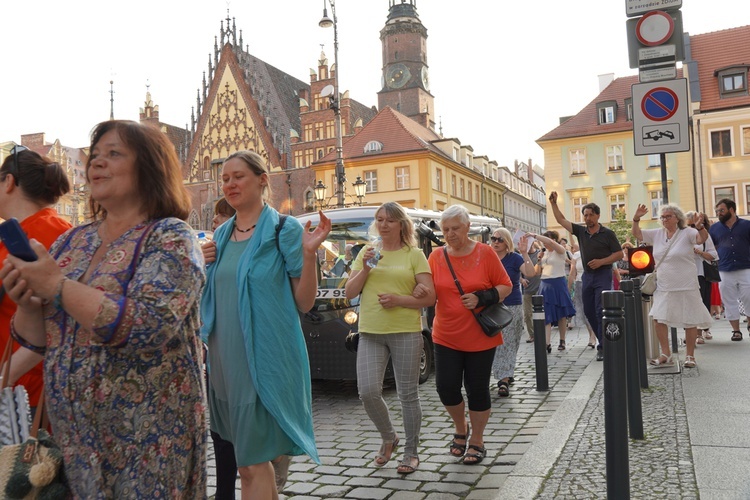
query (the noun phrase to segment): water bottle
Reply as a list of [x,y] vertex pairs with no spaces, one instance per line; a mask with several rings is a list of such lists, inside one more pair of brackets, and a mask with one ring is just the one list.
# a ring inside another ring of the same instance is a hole
[[197,235],[199,245],[203,246],[204,245],[210,241],[207,237],[205,233],[206,232],[198,232]]
[[371,268],[375,268],[378,264],[381,257],[382,243],[382,237],[376,237],[371,241],[370,246],[374,249],[375,253],[373,257],[366,261],[366,264]]

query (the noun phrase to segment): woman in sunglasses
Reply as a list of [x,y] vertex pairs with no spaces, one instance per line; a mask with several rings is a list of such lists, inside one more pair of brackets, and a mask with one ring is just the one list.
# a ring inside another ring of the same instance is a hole
[[[64,169],[58,164],[22,146],[15,146],[0,168],[0,218],[5,219],[16,218],[29,239],[37,239],[47,250],[59,236],[71,227],[70,223],[59,216],[53,207],[63,195],[69,191],[70,185]],[[35,408],[43,388],[43,377],[42,356],[14,342],[10,371],[10,386],[21,385],[26,388],[31,408]],[[10,321],[16,310],[16,304],[3,293],[0,303],[0,349],[6,349],[10,336]],[[0,243],[0,262],[4,261],[8,254],[5,244]]]
[[523,309],[520,279],[522,274],[528,277],[535,275],[534,266],[528,256],[528,244],[531,240],[525,236],[520,240],[521,254],[515,252],[511,235],[507,228],[498,228],[491,237],[491,246],[500,259],[512,283],[512,292],[502,301],[513,313],[513,319],[510,325],[503,330],[503,344],[496,347],[492,369],[494,377],[498,382],[498,397],[509,397],[509,386],[514,380],[514,372],[519,345],[523,330]]

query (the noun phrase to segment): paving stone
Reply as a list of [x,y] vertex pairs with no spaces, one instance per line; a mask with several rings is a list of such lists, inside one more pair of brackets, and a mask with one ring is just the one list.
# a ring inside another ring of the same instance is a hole
[[[365,413],[357,394],[356,383],[351,381],[313,381],[313,410],[316,440],[322,464],[314,464],[307,456],[295,457],[290,467],[290,476],[281,498],[299,500],[313,499],[436,500],[470,499],[479,500],[492,498],[523,454],[532,444],[593,358],[590,350],[583,349],[587,341],[587,333],[573,328],[567,336],[568,350],[548,356],[549,391],[536,391],[533,344],[521,344],[510,398],[496,397],[496,381],[492,381],[492,413],[484,435],[488,455],[480,465],[468,467],[447,452],[454,430],[453,425],[436,393],[434,376],[419,388],[423,415],[421,437],[418,451],[421,463],[417,471],[409,476],[398,475],[395,468],[403,452],[401,446],[391,463],[383,468],[373,467],[373,459],[382,439]],[[595,498],[589,495],[606,495],[606,486],[601,483],[596,467],[579,467],[581,474],[568,474],[565,483],[553,472],[548,481],[559,489],[570,483],[571,498]],[[404,438],[401,410],[394,384],[390,381],[384,384],[384,397],[396,430]],[[215,493],[215,473],[213,450],[209,447],[209,497]],[[592,446],[601,447],[601,453],[588,453],[597,464],[604,464],[604,439],[592,441]],[[678,476],[691,465],[680,466],[677,459],[692,465],[689,452],[675,457]],[[570,482],[579,476],[597,477],[584,487]],[[686,427],[675,427],[673,432],[687,431]],[[603,419],[591,423],[603,427]],[[688,493],[679,489],[679,480],[674,492]],[[657,474],[655,480],[664,480],[663,474]],[[590,436],[582,432],[580,440]],[[239,479],[236,483],[239,499]],[[680,409],[684,414],[684,403]]]

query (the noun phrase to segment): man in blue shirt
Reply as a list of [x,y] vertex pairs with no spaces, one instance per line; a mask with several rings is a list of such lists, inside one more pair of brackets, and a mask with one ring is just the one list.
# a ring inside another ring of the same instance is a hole
[[621,259],[623,254],[619,241],[613,231],[599,224],[600,212],[599,206],[593,203],[586,204],[582,209],[584,225],[572,223],[565,218],[557,204],[558,194],[552,190],[549,198],[556,221],[567,230],[578,238],[584,270],[582,278],[582,297],[584,308],[584,313],[594,331],[599,342],[597,354],[597,361],[603,361],[602,344],[602,303],[601,292],[612,289],[612,264]]
[[[733,330],[731,340],[736,341],[742,341],[742,333],[739,326],[740,315],[739,300],[743,304],[746,315],[750,308],[750,221],[736,217],[736,203],[730,199],[722,199],[716,205],[716,211],[719,221],[711,225],[709,231],[719,256],[719,268],[721,279],[719,286],[722,299],[724,304],[726,317],[730,322]],[[747,330],[750,334],[750,323]]]

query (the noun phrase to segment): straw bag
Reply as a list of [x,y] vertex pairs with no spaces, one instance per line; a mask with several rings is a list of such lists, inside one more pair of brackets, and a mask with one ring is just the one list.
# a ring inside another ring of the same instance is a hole
[[44,402],[44,392],[42,392],[28,439],[21,443],[4,446],[0,449],[0,497],[10,499],[32,499],[42,498],[46,500],[66,500],[69,496],[70,492],[62,473],[63,455],[60,449],[44,428],[48,426]]

